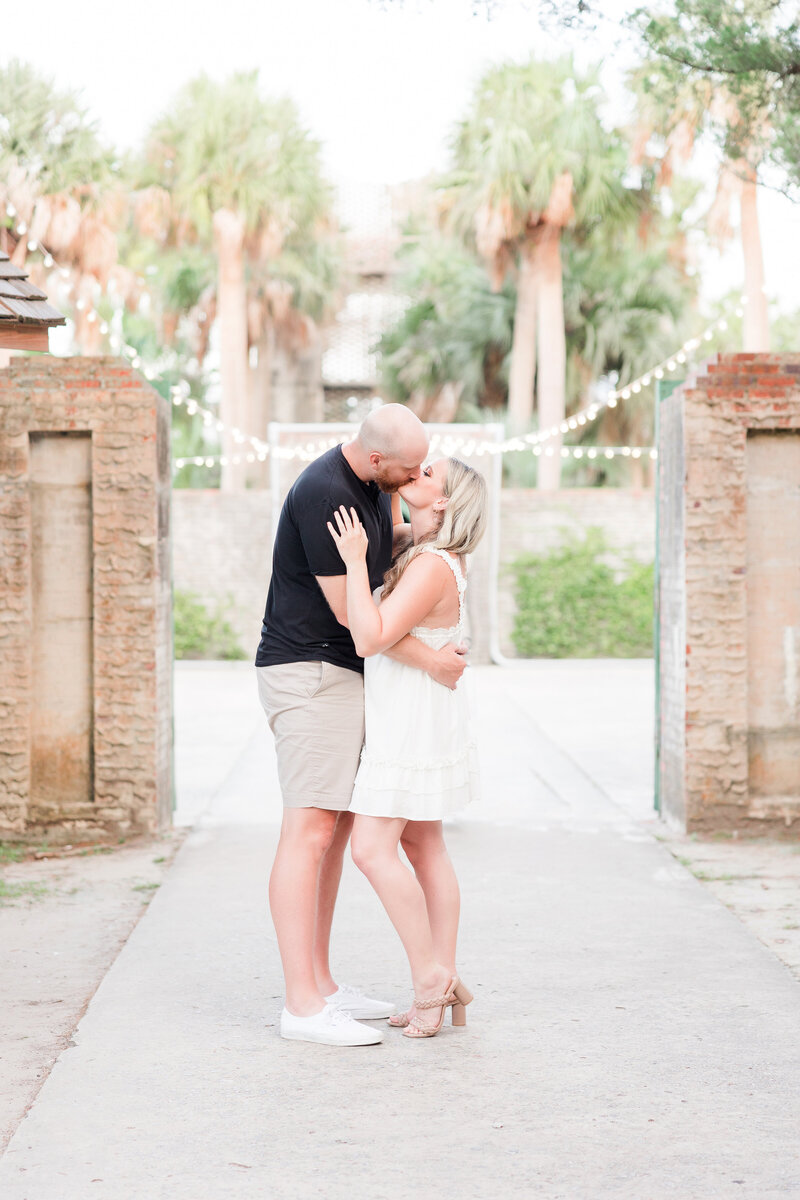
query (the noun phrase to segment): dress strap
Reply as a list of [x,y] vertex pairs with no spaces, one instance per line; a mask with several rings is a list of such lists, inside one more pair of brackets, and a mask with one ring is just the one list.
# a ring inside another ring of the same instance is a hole
[[453,572],[457,584],[459,601],[459,617],[458,621],[459,627],[463,624],[464,612],[464,599],[466,588],[466,581],[458,559],[442,548],[438,548],[430,544],[425,544],[419,552],[428,552],[436,554],[448,564]]

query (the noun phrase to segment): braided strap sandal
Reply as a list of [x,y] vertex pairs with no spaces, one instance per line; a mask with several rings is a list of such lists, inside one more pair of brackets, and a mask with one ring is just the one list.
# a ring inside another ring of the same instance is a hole
[[[439,1033],[443,1026],[446,1009],[452,1006],[452,1026],[466,1026],[466,1006],[474,997],[457,976],[453,976],[447,990],[443,995],[426,1000],[420,1000],[415,997],[414,1006],[417,1014],[409,1019],[403,1035],[410,1038],[432,1037]],[[440,1008],[438,1023],[434,1024],[425,1022],[419,1015],[420,1011],[430,1010],[435,1008]]]

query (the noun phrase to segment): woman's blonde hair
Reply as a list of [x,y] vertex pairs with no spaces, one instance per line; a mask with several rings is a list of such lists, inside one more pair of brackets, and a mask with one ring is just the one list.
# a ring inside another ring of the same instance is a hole
[[448,461],[448,468],[442,492],[447,499],[440,525],[400,554],[385,575],[382,599],[386,598],[395,588],[403,572],[415,556],[428,544],[456,555],[469,555],[478,544],[485,530],[487,519],[487,486],[484,478],[478,471],[452,456]]

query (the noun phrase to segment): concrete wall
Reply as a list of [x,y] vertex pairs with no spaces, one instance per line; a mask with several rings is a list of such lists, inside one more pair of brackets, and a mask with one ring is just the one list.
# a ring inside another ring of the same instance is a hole
[[[660,440],[662,655],[660,701],[660,790],[665,814],[689,830],[800,833],[800,355],[739,355],[718,357],[661,405]],[[675,544],[683,529],[684,554]]]
[[[246,652],[255,654],[270,572],[271,496],[264,490],[228,495],[215,490],[176,489],[173,493],[173,554],[175,587],[197,593],[210,607],[220,606],[230,619]],[[603,528],[610,545],[645,562],[652,561],[654,549],[654,493],[624,489],[575,489],[554,494],[505,489],[500,492],[501,516],[501,563],[507,567],[520,553],[543,553],[564,541],[565,532],[580,534],[591,525]],[[488,538],[470,566],[471,578],[469,593],[473,659],[488,662],[488,601],[490,582]],[[500,575],[500,645],[504,653],[514,656],[511,638],[514,610],[510,575],[506,568]],[[303,464],[287,463],[280,482],[281,495]]]
[[500,569],[498,599],[500,646],[504,654],[512,658],[515,652],[511,638],[516,608],[513,593],[513,579],[508,566],[521,554],[543,554],[558,547],[569,537],[581,539],[590,527],[600,527],[612,552],[619,551],[620,559],[630,556],[645,564],[654,561],[654,491],[623,488],[582,488],[562,490],[556,493],[545,493],[530,489],[504,489],[501,494],[501,518]]
[[123,362],[106,358],[47,359],[16,359],[0,373],[0,837],[47,835],[51,840],[81,841],[155,830],[169,823],[171,808],[172,645],[169,536],[170,480],[170,405]]
[[173,574],[175,589],[195,593],[210,610],[223,612],[235,630],[240,644],[247,654],[255,655],[271,570],[271,496],[264,490],[228,493],[217,490],[174,489],[172,494]]

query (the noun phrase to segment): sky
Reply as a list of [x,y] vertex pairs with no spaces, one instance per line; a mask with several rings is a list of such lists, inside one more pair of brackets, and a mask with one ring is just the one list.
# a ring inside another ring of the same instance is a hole
[[[472,0],[411,0],[383,5],[377,0],[193,0],[190,4],[151,0],[122,5],[103,0],[38,0],[35,21],[6,22],[0,47],[0,62],[19,56],[55,78],[57,84],[77,88],[109,139],[120,148],[133,148],[182,83],[201,70],[221,79],[236,70],[258,68],[266,92],[293,96],[309,129],[322,142],[324,163],[331,179],[351,194],[355,185],[397,183],[444,169],[449,131],[466,107],[472,86],[490,63],[573,50],[580,66],[603,57],[602,77],[610,99],[609,118],[618,122],[628,116],[628,102],[620,78],[635,51],[611,18],[592,36],[539,27],[534,0],[499,0],[493,20],[472,16]],[[795,271],[787,247],[800,239],[800,209],[774,191],[761,190],[760,205],[768,293],[786,310],[797,309]],[[707,300],[741,285],[741,253],[734,242],[723,255],[706,251],[699,263]],[[603,9],[609,18],[625,9],[620,0],[608,0]],[[697,169],[711,180],[715,169],[711,154]]]

